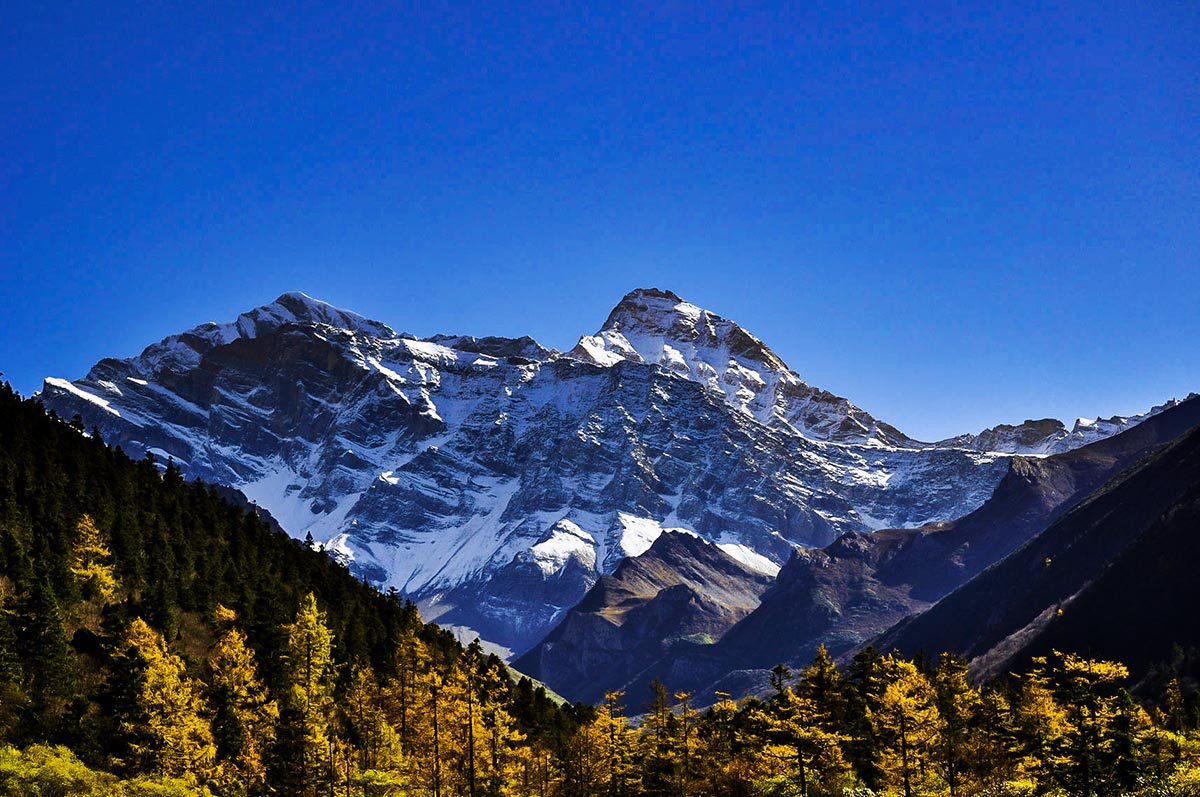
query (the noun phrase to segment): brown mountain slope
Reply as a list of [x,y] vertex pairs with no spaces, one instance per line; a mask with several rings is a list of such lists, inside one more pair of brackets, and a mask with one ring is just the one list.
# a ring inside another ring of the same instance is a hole
[[675,644],[685,640],[708,645],[756,607],[772,578],[737,561],[714,545],[688,534],[666,532],[641,556],[624,560],[613,574],[600,579],[577,607],[571,610],[544,641],[513,663],[517,669],[541,680],[569,699],[593,702],[602,699],[605,691],[623,688],[660,662]]

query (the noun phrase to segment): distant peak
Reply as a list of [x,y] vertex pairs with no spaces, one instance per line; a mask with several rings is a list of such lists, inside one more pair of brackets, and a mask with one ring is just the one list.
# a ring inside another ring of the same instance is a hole
[[[664,355],[664,344],[675,351],[726,350],[730,354],[764,365],[773,371],[788,372],[788,368],[767,346],[736,323],[710,311],[688,302],[670,290],[649,287],[630,290],[613,309],[596,337],[583,339],[582,343],[593,340],[611,345],[622,357],[660,363]],[[726,357],[715,364],[723,370],[729,361]]]
[[626,294],[613,309],[601,329],[619,329],[622,324],[652,321],[656,324],[667,316],[677,316],[684,307],[691,311],[683,314],[696,317],[701,309],[688,303],[672,291],[655,288],[638,288]]
[[685,302],[679,295],[670,290],[653,287],[644,287],[635,289],[626,294],[622,301],[627,301],[641,299],[665,299],[680,303]]
[[359,332],[381,338],[391,338],[396,336],[391,328],[381,322],[369,319],[356,313],[343,309],[299,291],[289,291],[280,295],[275,301],[244,314],[239,319],[239,327],[244,318],[256,327],[275,326],[288,322],[322,324],[354,332]]
[[321,322],[335,314],[350,316],[357,315],[348,311],[342,310],[327,302],[313,297],[299,291],[289,291],[282,294],[271,303],[261,306],[258,310],[282,309],[299,320],[309,320]]

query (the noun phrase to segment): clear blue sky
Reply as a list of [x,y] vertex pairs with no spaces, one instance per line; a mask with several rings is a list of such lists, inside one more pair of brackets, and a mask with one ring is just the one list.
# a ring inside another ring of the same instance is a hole
[[775,348],[800,374],[919,437],[932,438],[1023,418],[1127,412],[1200,387],[1200,10],[1196,2],[1090,2],[1026,6],[1000,3],[709,5],[648,3],[591,7],[361,3],[8,3],[0,52],[0,371],[26,394],[46,375],[78,377],[100,356],[136,354],[145,344],[204,320],[223,320],[295,288],[417,333],[529,334],[562,349],[596,328],[619,297],[634,286],[658,285],[741,322]]

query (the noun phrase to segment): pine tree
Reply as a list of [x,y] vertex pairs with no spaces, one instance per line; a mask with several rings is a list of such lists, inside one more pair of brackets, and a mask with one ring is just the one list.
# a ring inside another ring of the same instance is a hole
[[25,677],[22,662],[18,650],[18,640],[8,613],[4,605],[4,596],[0,592],[0,742],[14,741],[21,719],[29,709],[29,699],[24,686]]
[[813,703],[816,720],[826,732],[834,732],[843,728],[846,721],[848,708],[845,692],[846,686],[836,665],[830,656],[824,644],[820,644],[812,663],[801,674],[796,692]]
[[31,738],[57,740],[66,729],[69,708],[78,695],[78,678],[75,657],[70,647],[58,602],[47,578],[37,580],[21,612],[21,630],[20,639],[28,682],[27,692],[30,700],[29,726],[27,733]]
[[940,659],[934,678],[938,716],[940,722],[939,731],[940,742],[935,757],[943,778],[948,786],[949,797],[957,797],[961,794],[971,742],[970,734],[973,722],[980,707],[980,696],[968,680],[967,662],[947,652]]
[[664,795],[670,794],[674,786],[678,759],[673,730],[676,720],[670,705],[670,694],[661,680],[655,679],[651,685],[651,701],[643,726],[643,737],[645,745],[645,770],[643,779],[645,789],[649,794]]
[[875,723],[871,719],[871,711],[878,708],[885,682],[882,666],[882,659],[873,647],[868,646],[853,657],[846,674],[847,716],[843,731],[850,736],[847,753],[856,773],[865,786],[871,789],[881,789],[884,776],[881,764],[882,750]]

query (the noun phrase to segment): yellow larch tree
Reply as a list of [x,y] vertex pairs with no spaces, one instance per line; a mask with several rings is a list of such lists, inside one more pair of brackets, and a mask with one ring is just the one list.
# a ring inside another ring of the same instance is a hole
[[302,795],[315,795],[319,788],[333,781],[329,758],[332,750],[331,725],[334,709],[335,670],[332,655],[333,636],[326,623],[325,614],[318,608],[314,594],[308,593],[302,600],[294,621],[284,627],[286,637],[284,663],[286,690],[283,702],[282,718],[291,752],[291,785]]
[[119,586],[111,561],[111,552],[90,515],[83,514],[76,525],[76,538],[71,550],[68,566],[85,599],[98,599],[105,604],[112,602]]
[[168,651],[162,636],[141,619],[136,617],[123,638],[122,666],[128,666],[133,670],[134,712],[122,722],[122,731],[128,735],[131,751],[140,770],[173,777],[193,776],[205,781],[210,774],[216,752],[209,724],[203,713],[203,701],[197,685],[188,677],[182,659]]
[[870,718],[882,745],[881,764],[888,786],[908,797],[925,793],[932,774],[931,764],[938,735],[940,720],[934,687],[913,663],[894,656],[886,656],[880,661],[886,684],[877,705],[870,710]]
[[259,676],[253,651],[249,648],[245,634],[233,625],[237,615],[231,610],[219,605],[216,612],[217,622],[227,627],[213,648],[209,658],[210,672],[209,699],[213,714],[213,734],[217,749],[218,763],[214,781],[223,793],[234,795],[257,793],[266,785],[268,754],[275,740],[279,712],[277,704],[269,696]]

